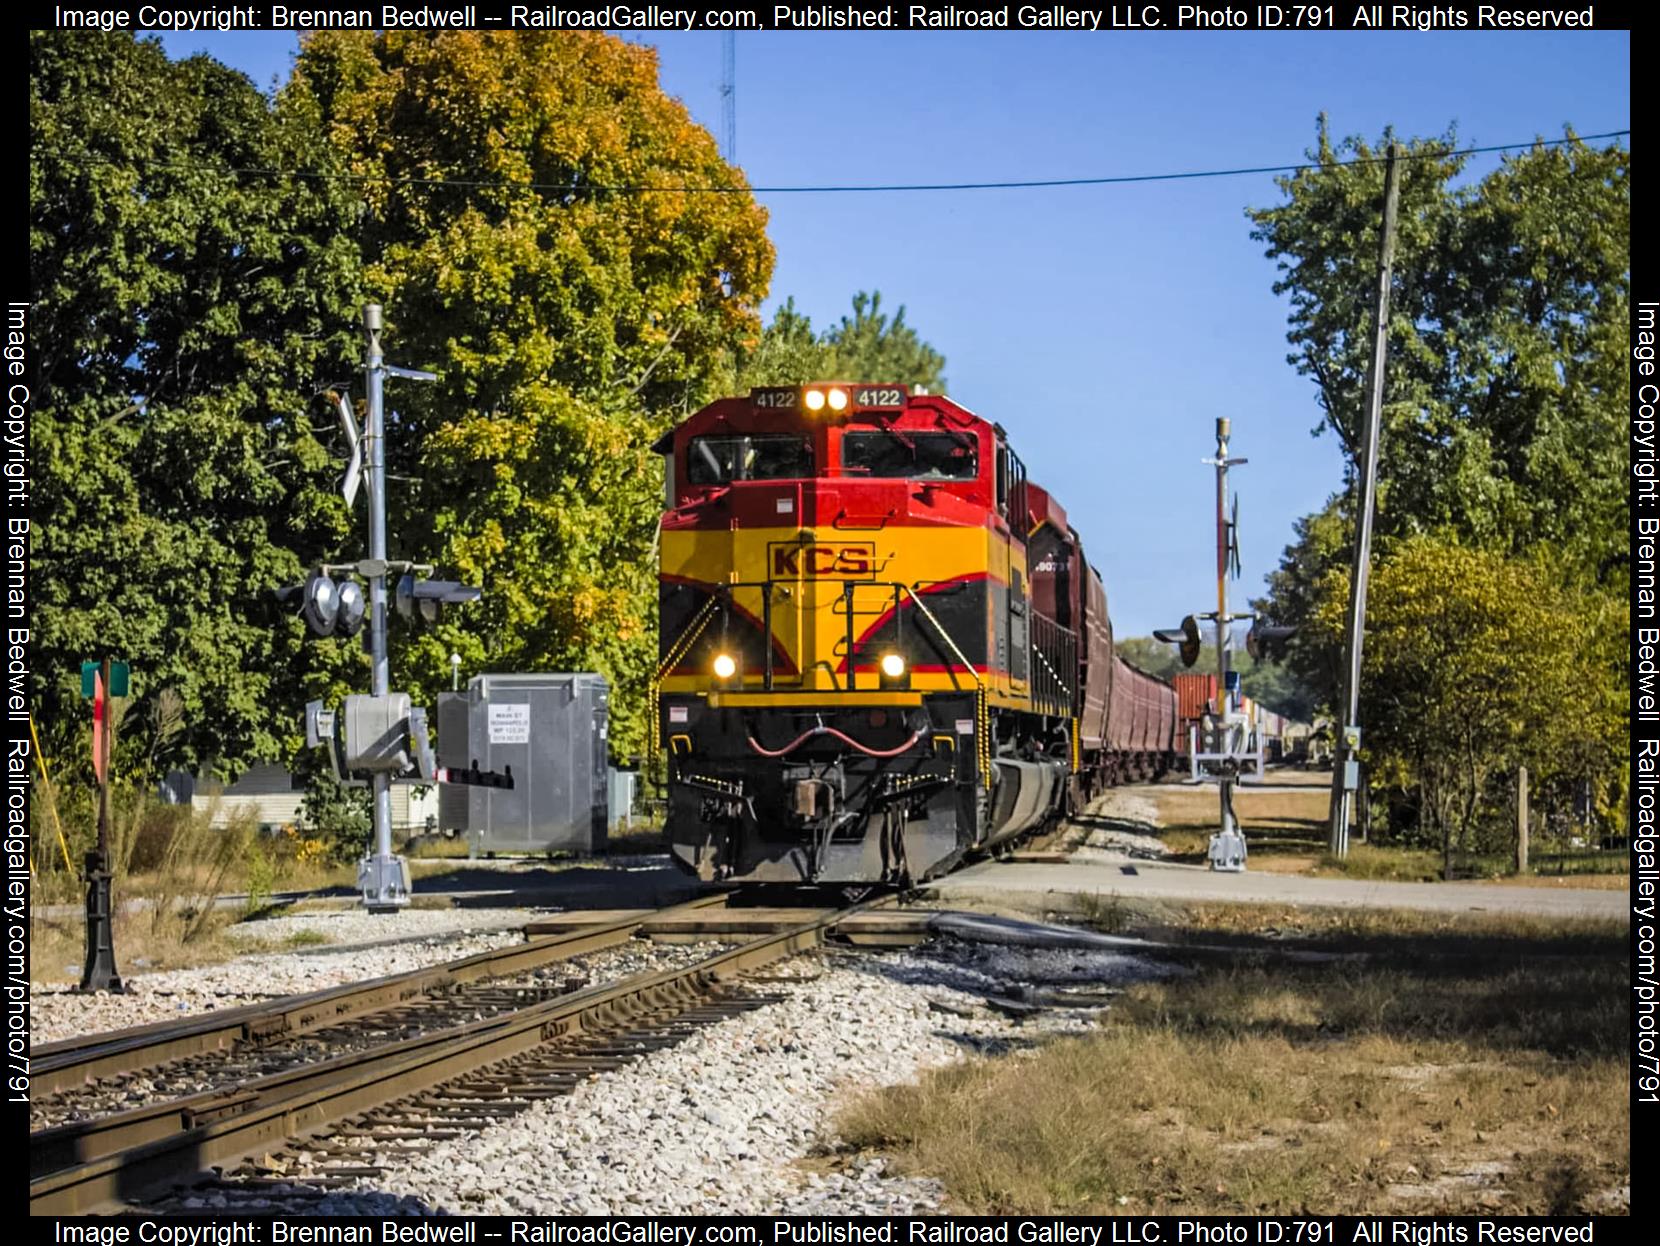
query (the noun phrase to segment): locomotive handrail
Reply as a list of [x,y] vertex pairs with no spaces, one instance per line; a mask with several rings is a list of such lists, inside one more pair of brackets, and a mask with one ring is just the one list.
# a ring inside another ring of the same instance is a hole
[[970,675],[977,687],[984,686],[979,673],[963,654],[949,633],[939,622],[914,588],[901,582],[894,582],[894,587],[907,593],[919,611],[935,628],[958,661]]
[[[901,581],[844,581],[843,596],[850,596],[854,585],[889,589],[894,593],[896,627],[902,626],[898,605],[901,594],[907,595],[944,643],[950,654],[973,681],[976,697],[977,740],[982,781],[990,788],[992,780],[989,741],[985,738],[989,725],[986,701],[987,684],[913,586]],[[772,594],[779,581],[770,578],[762,581],[732,581],[718,586],[721,599],[729,602],[733,589],[759,589],[763,597],[763,615],[764,689],[773,690],[773,641],[771,625]],[[847,656],[848,690],[855,690],[855,660],[853,640],[849,635]],[[699,622],[716,605],[716,598],[711,597],[694,623]],[[847,614],[850,633],[853,615],[851,609]]]

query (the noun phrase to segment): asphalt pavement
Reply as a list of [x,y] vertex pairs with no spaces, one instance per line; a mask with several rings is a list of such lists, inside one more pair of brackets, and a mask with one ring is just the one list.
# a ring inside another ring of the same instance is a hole
[[1627,891],[1454,882],[1423,883],[1307,877],[1256,872],[1220,873],[1203,866],[1132,860],[1079,859],[1062,864],[987,861],[964,869],[930,885],[942,901],[1009,899],[1017,892],[1030,899],[1049,893],[1173,901],[1225,901],[1349,908],[1400,908],[1430,911],[1511,913],[1541,916],[1629,920],[1632,905]]

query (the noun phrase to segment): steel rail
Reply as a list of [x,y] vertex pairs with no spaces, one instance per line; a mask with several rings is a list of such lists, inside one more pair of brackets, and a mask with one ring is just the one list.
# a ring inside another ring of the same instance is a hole
[[30,1182],[30,1214],[79,1214],[120,1205],[155,1187],[273,1149],[293,1136],[313,1134],[344,1118],[432,1088],[555,1039],[612,1027],[661,1012],[665,1005],[692,1005],[720,984],[760,966],[822,944],[831,929],[851,915],[891,902],[886,897],[812,919],[786,931],[760,937],[681,969],[661,971],[587,989],[496,1018],[296,1070],[272,1079],[251,1082],[223,1100],[224,1115],[185,1123],[167,1135],[37,1177]]
[[[107,1077],[159,1065],[204,1052],[299,1035],[396,1006],[435,991],[484,979],[521,973],[544,964],[572,958],[630,940],[644,919],[632,918],[365,981],[197,1016],[183,1021],[165,1021],[111,1032],[97,1033],[35,1047],[31,1091],[41,1097],[72,1090]],[[659,910],[658,915],[724,904],[728,897],[723,892]]]

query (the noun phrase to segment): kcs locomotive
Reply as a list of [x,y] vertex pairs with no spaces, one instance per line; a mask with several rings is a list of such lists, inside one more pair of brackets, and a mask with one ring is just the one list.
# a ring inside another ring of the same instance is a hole
[[832,886],[910,883],[940,874],[968,855],[996,848],[1083,804],[1100,786],[1161,774],[1175,759],[1176,704],[1172,688],[1124,663],[1114,652],[1104,587],[1058,502],[1028,478],[1003,429],[946,398],[891,384],[818,383],[720,400],[691,415],[654,447],[666,458],[667,494],[660,535],[660,657],[654,694],[669,797],[667,837],[676,861],[705,879]]

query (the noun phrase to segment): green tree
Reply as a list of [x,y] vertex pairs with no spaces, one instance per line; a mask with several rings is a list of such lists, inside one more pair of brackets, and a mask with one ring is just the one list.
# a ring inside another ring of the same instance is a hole
[[[1239,671],[1244,692],[1268,710],[1302,722],[1311,721],[1317,705],[1312,695],[1292,671],[1282,663],[1274,661],[1258,661],[1237,647],[1242,639],[1236,634],[1235,647],[1230,654],[1230,668]],[[1124,660],[1144,671],[1166,681],[1181,673],[1212,674],[1218,669],[1215,641],[1205,643],[1194,666],[1189,668],[1182,665],[1177,647],[1150,637],[1128,637],[1115,640],[1115,649]]]
[[743,392],[754,386],[799,384],[821,380],[895,382],[943,392],[945,359],[905,322],[905,309],[902,305],[891,319],[880,311],[881,293],[860,291],[853,298],[853,313],[821,333],[815,333],[809,317],[797,311],[793,297],[780,306],[753,348],[741,352],[732,392]]
[[[162,688],[177,690],[180,728],[161,739],[133,729],[122,738],[127,762],[153,752],[156,765],[213,763],[228,774],[255,758],[279,756],[296,735],[300,704],[333,683],[358,657],[346,646],[304,646],[297,625],[277,617],[270,591],[338,544],[348,519],[335,487],[339,469],[312,423],[312,389],[351,356],[350,313],[358,278],[352,197],[329,150],[303,113],[273,105],[243,76],[203,56],[171,63],[157,43],[122,34],[33,32],[29,43],[31,339],[34,350],[34,595],[32,703],[53,760],[82,775],[87,712],[79,697],[79,663],[107,655],[130,660],[143,723]],[[280,168],[291,176],[238,172]]]
[[[1617,145],[1595,150],[1575,138],[1512,155],[1483,179],[1457,183],[1467,163],[1449,134],[1404,142],[1378,492],[1375,557],[1387,557],[1395,542],[1425,532],[1452,532],[1469,544],[1517,554],[1548,546],[1559,575],[1618,597],[1627,589],[1624,424],[1628,401],[1630,197],[1628,150]],[[1314,382],[1326,429],[1337,435],[1353,474],[1370,350],[1385,146],[1354,137],[1335,143],[1322,116],[1310,167],[1278,180],[1286,200],[1249,214],[1282,275],[1274,289],[1291,299],[1290,362]],[[1352,488],[1303,521],[1261,606],[1283,623],[1304,624],[1323,608],[1329,570],[1348,561],[1352,542]],[[1336,698],[1341,648],[1335,637],[1306,628],[1294,650],[1293,669],[1328,702]]]
[[[1166,680],[1188,668],[1183,667],[1175,646],[1166,644],[1151,637],[1120,637],[1115,639],[1115,650],[1124,660],[1155,677]],[[1206,653],[1202,653],[1199,662],[1192,669],[1199,672],[1215,670],[1215,645],[1208,645],[1209,664],[1205,664]]]
[[[1366,756],[1375,776],[1387,787],[1421,795],[1420,816],[1450,861],[1453,851],[1508,844],[1513,824],[1505,805],[1516,768],[1525,764],[1542,792],[1564,793],[1575,781],[1604,779],[1616,772],[1625,728],[1618,698],[1603,673],[1619,642],[1607,596],[1564,589],[1557,571],[1539,558],[1528,560],[1463,545],[1451,536],[1422,535],[1404,539],[1371,572],[1362,689]],[[1330,641],[1342,633],[1347,596],[1347,573],[1334,570],[1311,625]]]
[[368,288],[386,305],[389,349],[397,359],[439,372],[438,384],[396,388],[388,444],[396,472],[416,478],[392,493],[396,554],[436,561],[486,590],[484,598],[436,630],[401,639],[394,650],[394,680],[421,699],[447,684],[449,652],[460,652],[468,669],[596,669],[614,682],[612,752],[625,757],[645,745],[645,687],[655,659],[655,534],[662,474],[649,446],[674,419],[713,396],[736,343],[755,338],[773,258],[762,211],[709,135],[658,84],[655,52],[600,34],[329,32],[305,40],[287,95],[313,108],[364,184]]

